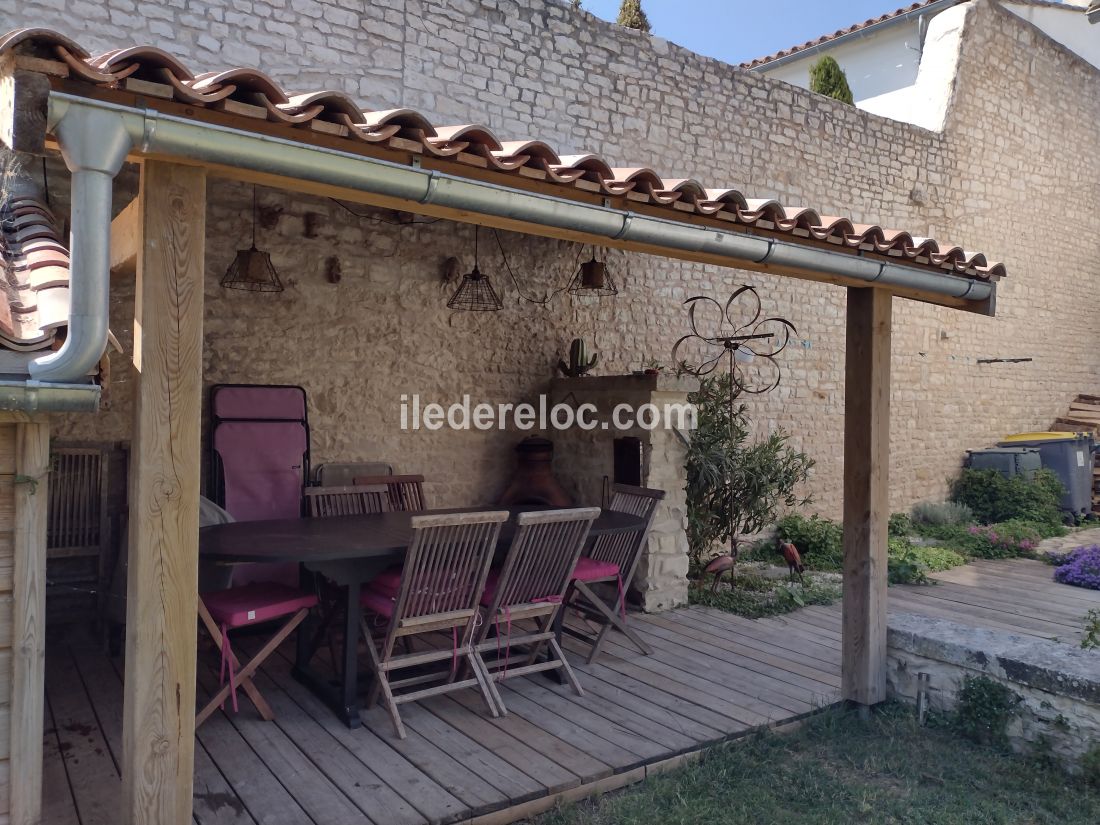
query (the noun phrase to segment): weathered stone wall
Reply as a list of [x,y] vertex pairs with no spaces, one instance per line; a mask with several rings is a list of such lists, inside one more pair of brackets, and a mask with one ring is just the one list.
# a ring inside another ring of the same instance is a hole
[[[541,136],[564,152],[597,150],[619,165],[638,164],[833,213],[900,227],[986,251],[1007,261],[1010,277],[1001,286],[996,320],[898,301],[893,356],[892,507],[941,495],[965,448],[986,445],[1002,433],[1046,427],[1076,392],[1100,392],[1095,316],[1100,214],[1100,89],[1096,71],[986,0],[977,0],[968,18],[952,110],[942,135],[880,118],[573,11],[558,0],[443,0],[166,2],[28,0],[0,11],[0,29],[31,25],[58,27],[94,49],[148,40],[180,55],[198,70],[236,64],[257,65],[295,88],[341,87],[372,107],[413,106],[442,122],[485,122],[504,137]],[[399,395],[410,391],[448,402],[471,390],[491,401],[521,401],[542,389],[571,338],[582,335],[601,356],[600,372],[625,373],[653,359],[664,361],[685,325],[681,300],[696,293],[725,296],[740,282],[759,284],[770,309],[794,321],[802,339],[785,363],[785,384],[751,408],[760,430],[784,427],[818,462],[811,484],[818,511],[839,515],[843,397],[844,296],[840,288],[634,255],[610,255],[623,294],[602,303],[559,295],[548,309],[520,302],[490,235],[482,234],[482,268],[507,295],[504,313],[479,316],[447,313],[437,275],[446,256],[471,264],[472,230],[449,223],[397,227],[317,199],[262,189],[260,203],[284,207],[278,227],[259,236],[289,286],[280,296],[222,291],[216,282],[249,235],[249,188],[213,181],[208,215],[206,380],[302,383],[310,393],[315,461],[378,457],[431,477],[430,496],[438,504],[493,500],[510,468],[516,433],[402,433],[397,429]],[[567,280],[578,251],[571,245],[501,234],[524,291],[538,294]],[[58,423],[59,436],[123,439],[130,430],[126,356],[115,359],[112,410]],[[114,328],[128,347],[132,285],[114,283]],[[304,239],[302,217],[309,210],[324,215],[320,238]],[[327,255],[339,257],[344,280],[329,285],[322,269]],[[1023,364],[978,364],[978,358],[1034,358]],[[119,188],[119,205],[134,191],[125,181]]]
[[915,704],[920,687],[918,674],[927,674],[928,708],[946,712],[957,706],[957,694],[966,677],[984,676],[1010,688],[1020,701],[1005,733],[1016,750],[1030,752],[1047,747],[1070,771],[1079,771],[1082,756],[1100,743],[1100,655],[1062,643],[1021,637],[1001,631],[981,629],[929,617],[892,613],[889,620],[887,677],[890,696]]

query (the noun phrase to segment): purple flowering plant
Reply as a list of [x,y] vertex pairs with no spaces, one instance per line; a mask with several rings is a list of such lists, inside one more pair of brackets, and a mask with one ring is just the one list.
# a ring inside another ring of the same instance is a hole
[[1060,565],[1056,567],[1054,574],[1054,580],[1058,582],[1091,589],[1100,590],[1100,545],[1091,545],[1078,548],[1066,555]]

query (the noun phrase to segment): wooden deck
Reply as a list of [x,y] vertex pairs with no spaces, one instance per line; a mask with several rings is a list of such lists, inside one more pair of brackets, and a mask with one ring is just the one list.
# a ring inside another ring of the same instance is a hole
[[[278,715],[274,723],[263,723],[244,697],[239,715],[218,712],[197,731],[194,817],[199,824],[236,823],[347,825],[510,821],[563,795],[574,796],[635,781],[673,758],[760,727],[790,721],[837,700],[840,681],[839,633],[783,620],[749,621],[715,611],[694,608],[631,619],[656,652],[650,658],[639,655],[617,636],[597,664],[576,666],[586,692],[582,698],[542,677],[510,680],[502,692],[510,715],[491,720],[473,690],[402,707],[409,739],[397,740],[381,707],[364,714],[364,728],[350,731],[289,675],[289,658],[274,656],[256,681]],[[117,820],[121,750],[121,663],[85,646],[54,644],[47,661],[46,816],[47,825],[113,825]],[[205,658],[199,683],[209,689],[217,660]]]
[[[631,619],[656,652],[643,658],[616,636],[599,664],[576,666],[587,695],[579,697],[541,677],[510,681],[504,691],[509,717],[490,720],[473,691],[403,707],[410,738],[397,741],[380,707],[364,715],[365,727],[350,732],[289,674],[289,659],[276,655],[257,681],[278,715],[274,723],[263,723],[244,698],[239,715],[216,713],[197,733],[194,817],[198,823],[317,823],[323,825],[507,822],[569,798],[621,786],[676,763],[686,754],[761,726],[783,724],[837,700],[840,681],[840,606],[806,608],[783,617],[753,621],[698,607]],[[116,822],[121,738],[121,664],[85,646],[54,644],[47,660],[46,825],[112,825]],[[890,588],[890,609],[1075,643],[1080,638],[1085,611],[1100,607],[1100,593],[1054,584],[1049,566],[1028,560],[976,562],[938,576],[939,586]],[[207,689],[213,682],[212,662],[206,659],[200,678]]]

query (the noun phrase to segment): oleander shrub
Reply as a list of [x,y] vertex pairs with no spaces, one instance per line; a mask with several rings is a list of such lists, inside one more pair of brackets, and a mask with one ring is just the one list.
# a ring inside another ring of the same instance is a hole
[[1089,589],[1100,590],[1100,545],[1093,545],[1078,548],[1066,556],[1062,564],[1056,567],[1054,574],[1054,580],[1058,582]]

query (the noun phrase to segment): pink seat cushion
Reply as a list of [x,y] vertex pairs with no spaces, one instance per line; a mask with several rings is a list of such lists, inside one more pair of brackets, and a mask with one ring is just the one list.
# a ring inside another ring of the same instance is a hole
[[370,582],[369,587],[391,598],[396,598],[399,591],[403,569],[401,566],[395,566],[387,569],[372,581]]
[[483,606],[490,607],[497,588],[499,577],[499,571],[495,569],[491,569],[488,575],[480,602]]
[[620,573],[619,565],[611,562],[598,561],[590,558],[582,556],[578,561],[574,569],[573,579],[586,582],[618,577]]
[[394,598],[381,591],[373,589],[373,587],[366,587],[361,591],[360,598],[360,605],[364,608],[384,617],[388,618],[392,616],[395,604]]
[[299,610],[312,608],[318,601],[316,596],[281,584],[270,582],[258,582],[203,594],[202,599],[209,612],[216,622],[231,628],[267,621],[295,613]]

